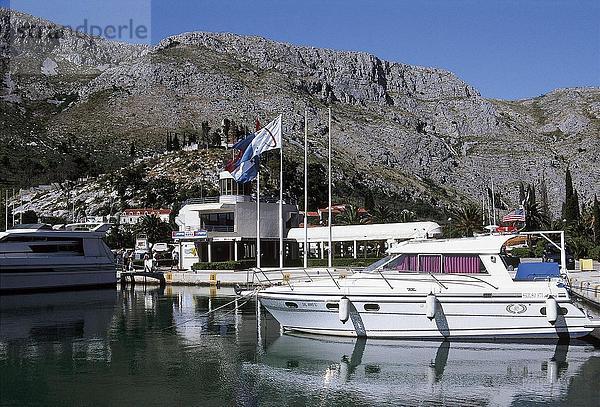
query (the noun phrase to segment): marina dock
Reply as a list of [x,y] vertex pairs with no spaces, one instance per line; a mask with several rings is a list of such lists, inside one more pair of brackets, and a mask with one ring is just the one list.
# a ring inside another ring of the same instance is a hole
[[[186,285],[209,286],[214,285],[228,287],[233,287],[237,285],[245,285],[248,281],[255,285],[263,285],[284,284],[292,280],[297,281],[301,279],[309,280],[318,277],[328,277],[327,270],[323,268],[301,269],[265,269],[261,272],[255,272],[252,270],[241,270],[237,271],[227,270],[184,271],[165,268],[153,273],[133,272],[119,272],[118,275],[122,284],[128,284],[145,283],[151,285],[162,284],[160,278],[163,278],[164,284],[173,285]],[[345,276],[351,274],[352,270],[341,268],[331,269],[331,275],[335,277]]]
[[589,270],[585,271],[577,270],[569,271],[568,275],[568,279],[571,292],[578,298],[591,304],[600,309],[600,271],[599,266],[597,263],[594,270]]

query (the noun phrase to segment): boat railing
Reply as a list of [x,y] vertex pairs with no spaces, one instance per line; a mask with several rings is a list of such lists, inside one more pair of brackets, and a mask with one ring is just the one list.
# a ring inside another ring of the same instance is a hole
[[353,281],[362,280],[370,280],[374,278],[382,278],[388,287],[393,290],[394,286],[393,282],[400,281],[432,281],[447,291],[451,285],[464,284],[469,280],[486,285],[496,290],[500,289],[497,286],[479,277],[468,274],[447,274],[441,273],[437,276],[431,273],[412,272],[409,276],[400,274],[387,274],[382,271],[376,270],[376,273],[360,273],[361,269],[335,268],[324,268],[306,269],[302,267],[295,268],[255,268],[247,270],[246,286],[261,286],[288,285],[293,292],[296,283],[327,281],[332,281],[338,290],[341,290],[340,280],[352,275]]
[[339,290],[341,288],[337,280],[357,271],[358,270],[329,268],[317,268],[313,269],[300,267],[294,268],[253,268],[247,270],[246,283],[246,287],[255,286],[269,286],[286,284],[293,290],[293,284],[301,282],[314,282],[318,280],[331,280]]

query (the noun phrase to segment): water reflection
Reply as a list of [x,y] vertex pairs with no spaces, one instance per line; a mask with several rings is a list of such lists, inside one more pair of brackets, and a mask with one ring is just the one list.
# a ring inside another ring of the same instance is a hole
[[[283,392],[323,393],[325,388],[331,397],[349,393],[362,402],[392,403],[401,399],[407,404],[419,404],[443,400],[446,404],[469,405],[511,405],[526,400],[560,404],[569,394],[570,387],[581,377],[600,370],[600,352],[587,342],[555,343],[473,343],[348,339],[295,334],[285,334],[271,343],[256,367],[248,366],[258,376],[269,382],[278,382]],[[598,392],[593,388],[589,387],[581,392]]]
[[0,405],[7,405],[297,405],[423,405],[444,403],[450,405],[527,405],[533,402],[560,405],[597,405],[598,391],[595,380],[600,373],[600,350],[588,343],[473,343],[364,340],[281,334],[277,322],[254,301],[236,298],[232,290],[184,287],[146,288],[138,286],[133,290],[104,290],[0,297]]

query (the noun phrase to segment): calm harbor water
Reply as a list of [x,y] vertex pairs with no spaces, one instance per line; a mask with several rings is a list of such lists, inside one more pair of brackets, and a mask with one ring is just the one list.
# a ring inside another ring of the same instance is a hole
[[[553,343],[480,343],[356,340],[280,334],[278,324],[263,310],[257,315],[256,301],[239,301],[237,310],[232,305],[218,308],[234,300],[233,292],[226,289],[212,291],[208,288],[168,287],[164,290],[136,287],[135,291],[108,290],[7,296],[0,296],[0,404],[4,406],[42,405],[87,406],[143,405],[148,406],[181,405],[213,406],[228,405],[271,406],[294,405],[462,405],[518,406],[537,405],[598,406],[600,398],[600,348],[589,342]],[[208,309],[218,310],[207,316]]]

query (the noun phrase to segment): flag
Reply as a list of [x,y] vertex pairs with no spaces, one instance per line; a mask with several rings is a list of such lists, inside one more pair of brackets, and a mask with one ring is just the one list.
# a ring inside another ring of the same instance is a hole
[[231,147],[235,150],[238,150],[238,153],[234,159],[228,161],[225,167],[225,170],[231,173],[238,167],[243,156],[247,148],[251,143],[256,134],[250,134],[252,135],[247,135],[244,139],[240,140],[235,144]]
[[522,208],[518,208],[508,213],[507,215],[503,216],[502,221],[505,222],[525,222],[526,220],[526,213],[524,209]]
[[280,116],[255,133],[254,135],[241,141],[249,144],[239,142],[235,144],[245,147],[244,151],[231,164],[227,170],[231,173],[235,180],[242,183],[252,181],[256,176],[258,172],[258,159],[262,153],[275,149],[281,148],[281,114]]
[[258,156],[267,151],[281,148],[281,137],[282,133],[281,124],[282,117],[280,116],[255,133],[255,135],[251,143],[252,149],[252,154],[251,158]]
[[237,168],[230,172],[234,179],[239,183],[244,183],[249,182],[255,179],[258,173],[259,163],[259,159],[257,156],[256,158],[249,160],[241,162]]

